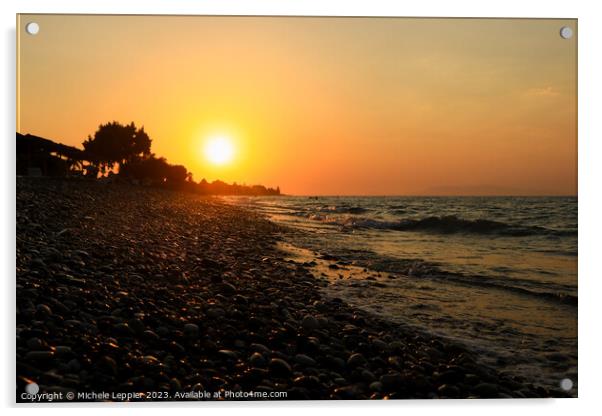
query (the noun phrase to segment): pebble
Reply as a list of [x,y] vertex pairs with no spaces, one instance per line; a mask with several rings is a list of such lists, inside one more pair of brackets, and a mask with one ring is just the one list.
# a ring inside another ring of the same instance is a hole
[[448,384],[444,384],[439,387],[437,391],[438,391],[439,395],[448,397],[455,398],[459,397],[460,393],[460,390],[456,386]]
[[344,369],[347,362],[340,357],[329,356],[328,361],[334,368],[340,369]]
[[160,338],[158,334],[151,330],[145,330],[143,333],[144,338],[145,338],[150,341],[158,341]]
[[218,354],[225,358],[229,360],[237,360],[238,356],[238,354],[231,350],[223,349],[218,351]]
[[167,337],[169,336],[171,331],[170,330],[168,327],[163,326],[159,326],[156,330],[156,333],[161,337]]
[[116,360],[109,356],[104,355],[96,363],[95,361],[95,365],[98,365],[101,370],[103,370],[103,373],[107,373],[111,375],[111,376],[115,376],[117,373],[117,367]]
[[455,384],[461,382],[464,378],[464,373],[454,370],[447,370],[440,374],[438,380],[439,381],[446,384]]
[[186,354],[186,349],[180,344],[174,341],[171,341],[168,345],[168,350],[170,351],[177,356],[182,356]]
[[347,361],[347,365],[353,368],[364,365],[366,364],[366,360],[364,356],[362,354],[358,353],[354,353],[349,357]]
[[151,355],[147,355],[143,357],[142,358],[142,362],[146,365],[151,367],[155,367],[160,365],[161,363],[155,356]]
[[358,386],[354,385],[349,385],[351,386],[346,386],[338,388],[334,390],[334,395],[339,397],[343,399],[357,399],[361,391]]
[[133,332],[130,327],[127,323],[119,323],[115,325],[114,324],[113,329],[115,334],[123,336],[129,336],[133,335]]
[[50,307],[48,305],[44,304],[40,304],[36,306],[36,314],[40,319],[44,319],[49,317],[52,315],[52,311]]
[[132,331],[136,334],[141,336],[144,332],[146,328],[143,322],[139,319],[133,319],[128,321],[128,324]]
[[266,365],[267,362],[263,356],[263,355],[257,352],[254,352],[249,358],[249,363],[254,366],[258,367],[262,367]]
[[86,285],[86,281],[85,279],[77,278],[73,276],[66,274],[59,274],[55,277],[59,280],[64,284],[72,285],[74,286],[85,287]]
[[73,354],[71,347],[67,346],[56,346],[54,350],[56,355],[62,357],[68,356]]
[[189,323],[184,325],[183,332],[185,337],[189,339],[198,339],[199,337],[200,331],[198,325],[191,323]]
[[333,379],[333,381],[334,383],[340,386],[343,386],[347,384],[347,380],[345,378],[341,377],[337,377]]
[[372,382],[376,380],[376,376],[371,371],[367,370],[363,370],[361,374],[362,378],[367,382]]
[[270,360],[268,368],[270,372],[273,376],[287,377],[292,373],[292,369],[290,365],[284,360],[279,358],[274,358]]
[[54,356],[54,352],[52,351],[31,351],[26,354],[25,358],[28,360],[35,361],[44,361],[52,359]]
[[378,351],[384,352],[388,350],[389,349],[389,345],[385,342],[377,338],[376,338],[371,341],[371,345]]
[[237,291],[236,287],[234,285],[225,282],[225,283],[222,284],[222,289],[224,293],[231,295],[236,293]]
[[488,398],[497,397],[498,393],[498,386],[494,384],[488,383],[480,383],[473,388],[472,391],[481,397],[486,398]]
[[270,354],[271,352],[271,350],[264,345],[259,343],[251,343],[249,347],[252,351],[256,351],[261,353],[264,354]]
[[67,363],[67,369],[71,372],[79,372],[81,367],[81,365],[80,363],[76,358],[72,359]]
[[216,307],[214,307],[207,310],[207,316],[210,318],[215,319],[224,317],[226,313],[224,309]]
[[404,380],[401,374],[397,372],[393,372],[395,373],[389,373],[385,374],[380,377],[380,381],[385,388],[388,389],[392,389],[396,388],[402,384]]
[[320,325],[318,321],[314,316],[310,315],[306,315],[302,320],[301,324],[304,329],[309,330],[315,330],[320,328]]
[[297,354],[295,357],[295,361],[299,364],[303,366],[311,367],[316,365],[316,361],[312,358],[304,354]]
[[465,383],[469,385],[475,385],[478,383],[479,379],[479,378],[477,375],[473,374],[466,374],[464,380]]
[[37,257],[38,258],[33,258],[30,263],[33,268],[42,269],[47,269],[47,265],[46,264],[41,258]]
[[27,347],[31,350],[42,350],[46,349],[43,342],[40,338],[36,337],[33,337],[28,339],[26,343]]
[[181,392],[182,390],[182,386],[180,380],[174,377],[175,378],[171,378],[169,384],[170,390],[173,392]]
[[379,381],[375,381],[371,383],[370,383],[369,387],[370,391],[377,392],[381,392],[383,388],[383,384]]

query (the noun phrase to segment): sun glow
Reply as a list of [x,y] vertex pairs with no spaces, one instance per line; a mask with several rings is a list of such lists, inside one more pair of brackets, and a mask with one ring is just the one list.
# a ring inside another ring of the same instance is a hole
[[231,139],[226,136],[215,136],[210,138],[205,142],[204,152],[206,159],[211,163],[215,165],[223,165],[231,162],[234,156],[234,152],[235,150]]

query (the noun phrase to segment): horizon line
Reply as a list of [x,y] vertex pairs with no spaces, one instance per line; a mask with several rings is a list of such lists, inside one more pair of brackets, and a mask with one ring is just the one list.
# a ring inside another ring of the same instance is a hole
[[283,193],[278,196],[293,197],[312,197],[321,198],[344,197],[524,197],[547,198],[551,198],[555,197],[560,198],[565,198],[569,197],[574,198],[578,197],[578,194],[498,194],[459,194],[455,195],[451,194],[291,194]]

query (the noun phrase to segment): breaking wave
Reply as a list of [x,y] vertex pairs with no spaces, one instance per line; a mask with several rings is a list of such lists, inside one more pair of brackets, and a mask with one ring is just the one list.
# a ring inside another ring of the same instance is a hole
[[431,216],[420,219],[404,219],[397,221],[384,221],[359,217],[335,218],[318,214],[310,214],[309,219],[323,222],[334,225],[338,225],[344,228],[361,229],[373,229],[422,232],[427,232],[441,234],[470,234],[516,236],[531,236],[535,235],[550,236],[559,236],[576,235],[576,231],[564,230],[557,230],[536,226],[524,226],[484,219],[471,220],[460,218],[454,215],[444,216]]

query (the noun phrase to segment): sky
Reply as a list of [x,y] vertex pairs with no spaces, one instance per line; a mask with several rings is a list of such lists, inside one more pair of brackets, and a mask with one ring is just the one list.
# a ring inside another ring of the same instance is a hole
[[[577,195],[577,20],[257,17],[20,15],[18,33],[17,129],[77,147],[103,123],[114,120],[143,126],[153,140],[152,151],[192,171],[194,178],[280,187],[284,193],[306,195]],[[232,142],[233,160],[217,166],[203,153],[206,141],[223,136]],[[37,22],[41,30],[34,36],[24,33],[26,23]],[[559,30],[569,25],[576,34],[570,39],[561,39]]]

